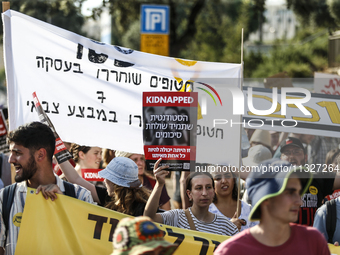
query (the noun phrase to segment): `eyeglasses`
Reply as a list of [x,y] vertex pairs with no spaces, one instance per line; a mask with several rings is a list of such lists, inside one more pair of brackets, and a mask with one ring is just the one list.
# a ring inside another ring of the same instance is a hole
[[303,154],[303,150],[301,149],[295,149],[293,150],[286,150],[282,152],[282,155],[287,156],[294,155],[301,156],[299,155]]

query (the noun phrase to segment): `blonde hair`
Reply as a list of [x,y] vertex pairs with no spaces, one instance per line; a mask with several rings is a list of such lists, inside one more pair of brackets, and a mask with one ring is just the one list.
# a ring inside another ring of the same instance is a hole
[[134,155],[132,154],[137,154],[135,153],[131,153],[123,151],[116,150],[115,152],[115,156],[118,157],[125,157],[130,158],[130,156]]

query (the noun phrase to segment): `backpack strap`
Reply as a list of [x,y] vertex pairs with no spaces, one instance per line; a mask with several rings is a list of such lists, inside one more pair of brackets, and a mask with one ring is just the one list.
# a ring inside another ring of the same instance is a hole
[[189,210],[188,208],[184,210],[186,216],[191,230],[196,230],[196,227],[195,226]]
[[[14,183],[14,184],[7,186],[4,189],[3,194],[2,213],[4,222],[6,229],[6,237],[9,230],[9,217],[11,208],[13,203],[15,191],[16,189],[17,183]],[[6,244],[6,239],[5,242]]]
[[336,202],[335,199],[333,199],[331,200],[326,202],[326,229],[328,236],[328,243],[333,243],[333,237],[335,230],[337,218]]
[[0,178],[2,178],[2,169],[3,155],[5,154],[1,153],[0,154]]
[[65,189],[65,195],[75,198],[76,198],[75,188],[73,184],[69,183],[70,182],[63,181]]

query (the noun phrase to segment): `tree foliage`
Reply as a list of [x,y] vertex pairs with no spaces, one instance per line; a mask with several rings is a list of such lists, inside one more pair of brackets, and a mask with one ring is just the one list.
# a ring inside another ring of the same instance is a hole
[[112,18],[112,44],[121,45],[139,50],[139,32],[137,29],[140,22],[140,9],[142,4],[165,4],[170,6],[170,56],[209,61],[219,61],[240,62],[241,33],[241,29],[244,28],[245,34],[245,38],[252,32],[258,29],[259,20],[263,20],[264,0],[254,0],[250,1],[234,0],[147,0],[140,1],[130,0],[121,1],[116,0],[104,0],[102,6],[93,10],[93,18],[97,18],[103,10],[103,7],[109,8]]
[[287,7],[292,9],[300,18],[301,24],[303,26],[307,26],[311,25],[317,27],[328,28],[331,32],[340,28],[340,0],[287,0]]
[[[123,0],[102,0],[102,6],[93,9],[92,18],[97,19],[106,7],[111,14],[112,28],[112,44],[123,46],[138,50],[140,49],[140,9],[142,4],[165,4],[170,6],[170,56],[205,61],[240,63],[241,59],[241,30],[244,29],[244,40],[246,41],[250,33],[256,31],[265,20],[263,13],[265,9],[265,0]],[[292,77],[311,77],[314,71],[319,71],[327,67],[327,34],[307,42],[303,41],[312,36],[316,28],[327,28],[330,32],[339,28],[340,22],[340,0],[286,0],[288,8],[292,9],[298,16],[300,20],[299,34],[291,41],[276,41],[277,47],[273,48],[269,55],[265,55],[258,53],[245,53],[244,61],[245,65],[245,77],[266,77],[285,70]],[[52,24],[86,36],[82,29],[85,19],[81,12],[81,6],[86,0],[11,0],[11,9],[16,10]]]
[[[37,0],[33,1],[27,0],[10,0],[10,9],[14,10],[46,22],[50,23],[54,25],[68,30],[82,35],[86,35],[86,33],[82,31],[82,26],[84,25],[85,19],[81,12],[81,6],[85,0]],[[2,33],[2,25],[1,27],[1,35]]]
[[325,67],[327,67],[328,47],[328,33],[321,33],[319,37],[314,38],[313,35],[316,32],[321,32],[325,30],[316,31],[309,28],[301,30],[293,40],[284,43],[286,44],[277,42],[277,46],[274,46],[269,55],[265,55],[253,53],[248,54],[245,58],[245,77],[263,78],[268,77],[281,72],[287,72],[288,76],[295,78],[313,77],[314,72],[319,71],[324,71]]

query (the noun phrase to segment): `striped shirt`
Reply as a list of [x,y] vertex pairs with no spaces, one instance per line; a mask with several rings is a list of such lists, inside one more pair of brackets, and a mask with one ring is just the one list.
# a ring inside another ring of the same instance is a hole
[[[18,183],[16,188],[14,198],[9,217],[10,221],[8,235],[7,240],[6,237],[6,231],[4,222],[2,214],[3,189],[0,190],[0,205],[1,218],[0,227],[0,246],[5,248],[5,255],[14,255],[18,237],[20,227],[14,225],[13,220],[16,214],[22,213],[24,209],[27,192],[27,185],[26,180],[22,182]],[[93,203],[93,199],[90,192],[86,189],[78,185],[74,184],[75,188],[75,191],[77,199],[91,203]],[[58,177],[56,175],[57,185],[65,195],[65,189],[63,181]],[[5,240],[7,241],[5,245]],[[18,216],[22,216],[21,214]]]
[[[211,222],[204,222],[197,219],[193,214],[190,207],[189,211],[197,231],[215,234],[223,235],[232,236],[238,233],[238,228],[230,221],[226,217],[215,214],[214,220]],[[161,213],[163,220],[163,224],[185,229],[190,229],[190,227],[184,211],[183,209],[176,209],[168,211]]]

